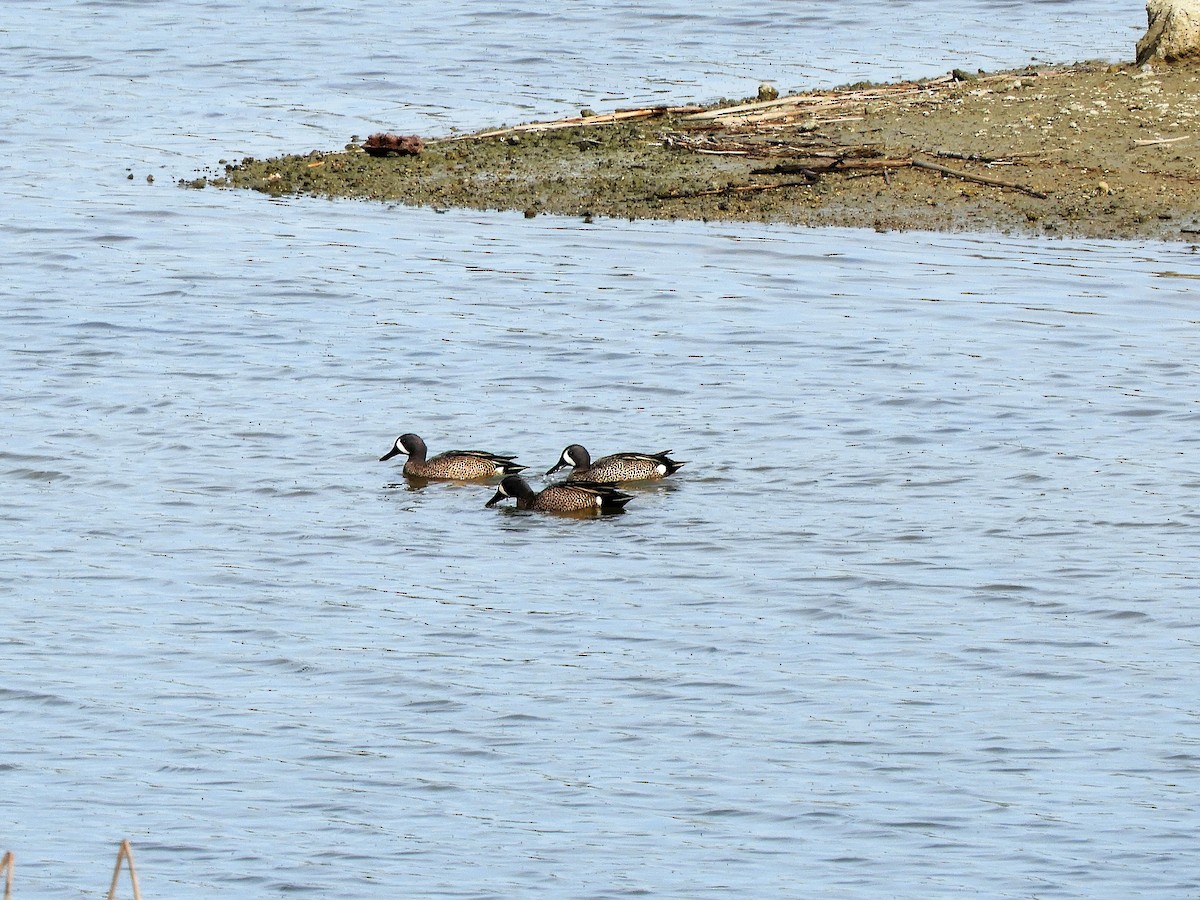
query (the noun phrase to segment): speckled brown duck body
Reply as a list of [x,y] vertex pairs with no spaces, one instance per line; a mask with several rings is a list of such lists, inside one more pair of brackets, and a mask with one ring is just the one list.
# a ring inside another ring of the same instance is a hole
[[397,438],[391,450],[379,459],[384,462],[401,453],[407,454],[408,458],[403,467],[403,475],[415,478],[450,480],[478,480],[518,473],[527,467],[515,463],[513,457],[472,450],[456,450],[443,452],[427,460],[427,447],[422,438],[415,434],[407,433]]
[[648,453],[627,452],[608,455],[592,462],[589,453],[582,445],[572,444],[565,448],[556,464],[546,474],[551,474],[566,466],[573,467],[567,478],[567,482],[586,481],[600,483],[620,483],[661,479],[675,473],[685,462],[669,459],[670,450],[652,454]]
[[623,511],[624,506],[632,499],[632,495],[621,493],[608,484],[581,482],[564,482],[552,485],[537,493],[520,475],[509,475],[502,480],[495,495],[485,505],[490,508],[506,498],[516,499],[517,509],[559,513],[615,513]]

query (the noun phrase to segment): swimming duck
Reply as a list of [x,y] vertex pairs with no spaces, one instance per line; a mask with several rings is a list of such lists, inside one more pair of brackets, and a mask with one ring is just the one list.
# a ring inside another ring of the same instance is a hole
[[397,438],[391,450],[381,457],[379,461],[386,461],[401,453],[409,455],[402,469],[404,475],[417,478],[455,480],[474,480],[485,479],[500,475],[510,475],[524,470],[526,466],[516,464],[511,456],[502,456],[482,451],[468,450],[446,451],[427,460],[427,447],[423,439],[416,434],[406,433]]
[[593,463],[587,450],[581,444],[572,444],[565,448],[559,460],[546,474],[551,474],[566,466],[573,467],[567,478],[567,482],[586,481],[602,483],[619,483],[660,479],[671,475],[686,463],[669,459],[670,450],[654,454],[630,452],[612,454],[600,458]]
[[517,500],[517,509],[564,513],[584,512],[614,513],[623,511],[624,506],[634,497],[618,491],[610,485],[586,482],[564,482],[552,485],[537,493],[520,475],[509,475],[500,482],[496,493],[484,506],[491,507],[508,497]]

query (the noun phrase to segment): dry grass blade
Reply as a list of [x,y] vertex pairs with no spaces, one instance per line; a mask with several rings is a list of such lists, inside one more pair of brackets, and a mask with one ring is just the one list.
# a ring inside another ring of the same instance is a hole
[[0,871],[5,872],[5,885],[4,900],[11,900],[14,865],[14,856],[12,852],[8,850],[0,860]]
[[116,890],[123,862],[127,862],[132,886],[134,900],[141,900],[140,892],[131,847],[129,840],[125,839],[121,843],[118,853],[108,896],[108,900],[114,900]]
[[1175,143],[1188,140],[1191,135],[1186,135],[1171,138],[1149,139],[1141,139],[1132,141],[1134,148]]

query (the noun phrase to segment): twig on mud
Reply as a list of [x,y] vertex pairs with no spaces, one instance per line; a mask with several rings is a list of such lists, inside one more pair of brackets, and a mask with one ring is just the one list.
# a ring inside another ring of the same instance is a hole
[[816,181],[815,172],[814,177],[803,181],[793,181],[748,185],[731,185],[727,187],[688,192],[679,192],[671,191],[658,193],[642,200],[673,200],[756,192],[794,187],[809,187]]
[[840,121],[854,120],[861,117],[847,114],[856,112],[863,107],[875,109],[940,103],[965,91],[972,93],[992,93],[1007,88],[1018,78],[1045,78],[1069,73],[1073,68],[1060,70],[1032,71],[1022,73],[1004,73],[982,76],[963,81],[951,74],[923,81],[876,85],[853,89],[838,89],[797,94],[770,101],[754,102],[699,111],[685,117],[690,122],[719,122],[728,127],[751,126],[761,130],[780,120],[796,120],[807,118],[819,121],[835,121],[824,117],[831,114],[844,116]]
[[[963,171],[913,157],[891,158],[871,155],[877,151],[867,145],[826,150],[810,150],[792,154],[787,162],[782,162],[770,167],[751,169],[751,175],[803,174],[811,182],[823,174],[837,172],[884,173],[890,184],[890,174],[893,170],[908,167],[930,171],[976,183],[1020,192],[1042,199],[1047,199],[1047,194],[1022,184]],[[776,155],[780,149],[747,142],[727,141],[699,141],[680,135],[670,135],[664,142],[666,146],[680,147],[693,152],[723,153],[733,155]]]
[[804,155],[798,162],[782,163],[772,167],[751,170],[751,174],[758,175],[809,173],[816,175],[833,172],[864,171],[870,173],[876,171],[912,166],[912,161],[907,158],[898,159],[890,158],[860,158],[847,154],[825,154],[816,153]]
[[1003,164],[1009,164],[1021,159],[1042,156],[1055,152],[1062,152],[1058,150],[1043,150],[1006,154],[994,157],[978,153],[964,153],[946,150],[922,150],[928,155],[946,159],[952,159],[970,162],[976,162],[990,165]]
[[703,110],[687,116],[688,121],[727,120],[735,119],[744,124],[761,123],[781,118],[794,118],[803,114],[814,115],[816,111],[830,110],[839,111],[857,104],[886,102],[895,103],[911,103],[936,99],[936,88],[952,80],[948,76],[923,83],[906,82],[893,85],[881,85],[858,90],[819,91],[772,100]]
[[535,122],[486,132],[457,135],[430,142],[431,143],[452,142],[549,131],[566,128],[587,127],[612,124],[631,120],[676,114],[690,114],[704,108],[694,105],[673,107],[665,106],[623,110],[600,115],[572,117],[548,122]]
[[1187,140],[1192,136],[1188,135],[1171,138],[1149,139],[1139,139],[1133,141],[1132,147],[1135,148],[1165,144],[1169,144]]
[[927,170],[973,182],[1022,192],[1040,199],[1048,199],[1048,194],[1020,184],[961,171],[937,164],[913,158],[910,163],[911,167]]

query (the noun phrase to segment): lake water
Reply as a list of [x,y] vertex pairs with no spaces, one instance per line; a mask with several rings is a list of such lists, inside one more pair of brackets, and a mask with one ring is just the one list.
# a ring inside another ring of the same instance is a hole
[[[1030,62],[1128,58],[1146,20],[1141,4],[1096,2],[756,4],[435,5],[427,3],[95,2],[4,5],[0,147],[0,389],[6,426],[0,466],[0,846],[15,853],[14,897],[99,896],[125,837],[130,838],[144,897],[652,896],[989,897],[1196,896],[1200,724],[1197,720],[1200,269],[1192,246],[552,218],[426,210],[174,187],[220,159],[335,146],[379,129],[432,134],[626,105],[750,95],[764,79],[785,90]],[[625,515],[583,521],[484,508],[492,487],[433,484],[413,490],[381,456],[403,430],[423,434],[432,452],[467,446],[520,455],[536,482],[571,441],[602,452],[671,449],[689,464],[669,481],[637,489]]]

